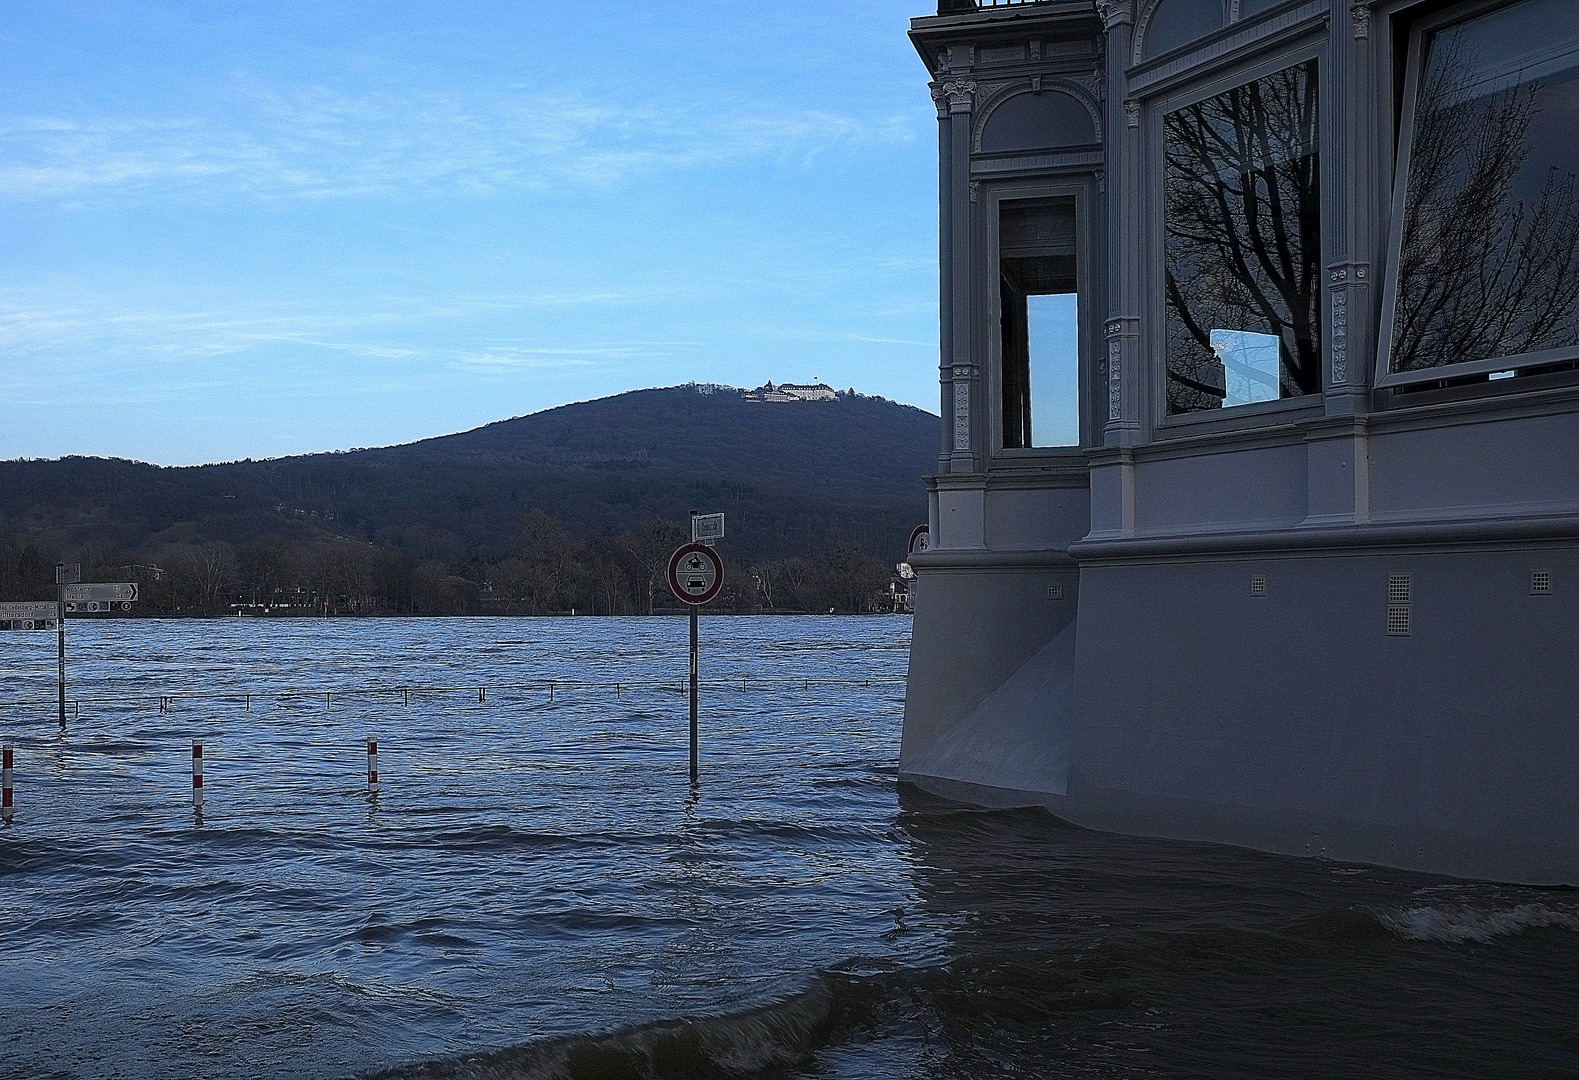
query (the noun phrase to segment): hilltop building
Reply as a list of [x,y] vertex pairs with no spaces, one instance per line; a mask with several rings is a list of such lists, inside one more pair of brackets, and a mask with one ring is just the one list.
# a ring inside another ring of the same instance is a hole
[[1579,884],[1579,669],[1571,637],[1579,618],[1579,5],[1556,0],[945,0],[909,33],[929,73],[940,126],[942,448],[930,486],[930,549],[911,558],[918,577],[900,778],[950,797],[986,805],[1039,804],[1077,824],[1480,877]]
[[832,388],[824,384],[780,384],[776,389],[770,380],[764,386],[745,392],[744,397],[746,401],[783,402],[831,401],[837,399],[837,392]]

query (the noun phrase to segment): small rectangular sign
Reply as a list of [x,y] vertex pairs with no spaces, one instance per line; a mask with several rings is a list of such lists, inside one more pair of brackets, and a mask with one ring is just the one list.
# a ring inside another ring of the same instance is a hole
[[115,611],[129,611],[132,603],[125,601],[76,601],[66,603],[67,614],[99,613]]
[[21,630],[58,630],[58,619],[54,618],[46,619],[0,619],[0,631]]
[[57,564],[57,584],[74,584],[81,581],[81,564]]
[[695,516],[692,520],[693,526],[693,542],[702,542],[720,539],[724,536],[724,517],[722,513]]
[[58,616],[58,606],[56,601],[40,601],[38,602],[8,602],[0,603],[0,620],[24,620],[53,619]]
[[138,583],[89,583],[86,584],[67,585],[63,587],[64,599],[68,601],[135,601],[138,597]]

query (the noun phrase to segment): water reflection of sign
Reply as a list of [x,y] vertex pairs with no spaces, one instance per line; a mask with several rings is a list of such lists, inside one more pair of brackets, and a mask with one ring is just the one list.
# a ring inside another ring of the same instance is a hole
[[712,549],[701,543],[692,543],[677,549],[671,557],[668,567],[668,578],[671,589],[682,602],[695,605],[705,604],[717,595],[722,586],[723,570],[720,558]]

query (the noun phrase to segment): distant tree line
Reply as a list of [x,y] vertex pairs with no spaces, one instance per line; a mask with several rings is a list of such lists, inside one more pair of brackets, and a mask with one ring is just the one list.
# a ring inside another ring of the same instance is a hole
[[[526,512],[504,558],[446,563],[342,537],[296,537],[267,533],[238,546],[222,540],[169,541],[131,553],[108,541],[51,552],[22,537],[0,537],[0,601],[52,599],[55,593],[55,562],[81,563],[84,581],[135,581],[140,585],[136,614],[160,616],[282,615],[417,615],[646,614],[681,606],[668,589],[665,570],[672,551],[689,540],[688,528],[662,518],[612,537],[576,541],[553,516],[536,509]],[[752,563],[728,559],[726,540],[720,547],[726,578],[712,609],[736,612],[864,612],[892,610],[891,570],[851,543],[818,555]]]

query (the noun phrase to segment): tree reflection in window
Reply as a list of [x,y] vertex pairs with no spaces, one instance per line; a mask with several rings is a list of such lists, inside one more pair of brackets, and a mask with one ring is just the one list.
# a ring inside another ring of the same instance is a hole
[[1579,199],[1574,172],[1579,168],[1579,32],[1573,28],[1571,0],[1527,0],[1426,35],[1424,67],[1418,75],[1402,237],[1396,262],[1391,369],[1402,372],[1579,346]]
[[[1166,393],[1169,413],[1182,413],[1316,393],[1321,390],[1317,70],[1312,59],[1165,115],[1165,261],[1167,378]],[[1258,375],[1266,368],[1265,351],[1275,340],[1277,351],[1275,392]],[[1230,368],[1241,365],[1240,379],[1230,379]]]

